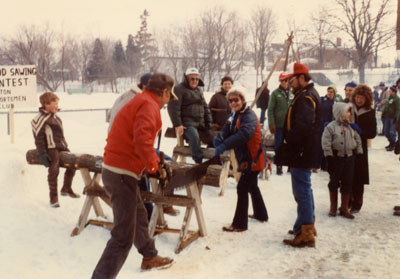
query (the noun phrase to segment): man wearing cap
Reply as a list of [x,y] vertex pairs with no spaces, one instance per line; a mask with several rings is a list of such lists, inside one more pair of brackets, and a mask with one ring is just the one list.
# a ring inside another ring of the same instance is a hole
[[[274,149],[276,154],[283,140],[283,132],[285,116],[286,116],[289,105],[293,98],[293,95],[289,86],[287,76],[286,78],[287,73],[281,72],[279,76],[279,80],[280,84],[278,88],[274,90],[271,94],[269,103],[268,108],[268,119],[269,129],[272,135],[274,133]],[[282,175],[282,165],[277,165],[277,175]]]
[[343,100],[345,103],[349,103],[351,99],[352,94],[354,90],[357,86],[357,85],[358,84],[353,81],[349,82],[345,85],[345,99]]
[[103,158],[102,177],[105,188],[111,200],[114,218],[114,226],[111,232],[111,237],[91,277],[96,279],[105,278],[116,278],[126,259],[133,243],[143,257],[141,270],[149,270],[155,268],[165,268],[171,265],[173,260],[166,257],[159,257],[153,240],[148,233],[147,213],[140,195],[138,183],[145,171],[164,180],[171,171],[167,165],[161,163],[153,147],[153,143],[162,126],[160,109],[172,99],[176,97],[173,92],[174,82],[171,77],[164,74],[156,73],[151,77],[145,90],[126,104],[116,116],[108,136]]
[[[203,132],[208,135],[210,134],[211,116],[210,111],[201,89],[204,85],[203,81],[199,78],[199,71],[195,68],[188,68],[184,75],[183,81],[175,87],[174,91],[178,98],[178,100],[171,101],[168,105],[168,112],[178,137],[182,135],[188,140],[193,160],[197,163],[201,163],[203,156],[200,145],[200,137],[199,132]],[[210,144],[212,144],[212,139],[209,135],[211,140]]]
[[278,151],[277,161],[285,164],[289,166],[292,179],[292,190],[297,206],[297,218],[293,228],[294,239],[285,239],[284,244],[296,247],[315,247],[315,239],[316,231],[314,225],[314,200],[311,185],[311,169],[317,162],[318,156],[320,121],[321,108],[319,95],[315,88],[313,83],[310,83],[311,77],[307,67],[299,62],[295,62],[289,66],[289,74],[287,77],[293,93],[295,97],[289,107],[284,126],[284,142],[280,147]]

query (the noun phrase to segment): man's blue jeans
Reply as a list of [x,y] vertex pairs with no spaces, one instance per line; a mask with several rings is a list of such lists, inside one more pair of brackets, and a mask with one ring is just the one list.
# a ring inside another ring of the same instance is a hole
[[396,142],[396,135],[395,118],[385,118],[384,123],[384,133],[389,142],[394,143]]
[[277,152],[280,146],[283,141],[283,128],[280,128],[276,127],[276,129],[274,137],[274,149],[276,155],[277,153]]
[[261,108],[260,121],[260,125],[263,126],[265,120],[266,110],[268,109],[264,108],[266,109]]
[[294,234],[296,235],[300,233],[302,225],[308,225],[313,224],[314,212],[314,201],[313,194],[311,186],[311,169],[299,168],[295,168],[291,167],[292,191],[295,199],[297,203],[297,218],[293,228]]
[[200,137],[197,128],[190,126],[188,126],[184,131],[184,135],[188,140],[189,144],[189,148],[190,148],[193,160],[197,163],[202,163],[203,153],[201,149]]

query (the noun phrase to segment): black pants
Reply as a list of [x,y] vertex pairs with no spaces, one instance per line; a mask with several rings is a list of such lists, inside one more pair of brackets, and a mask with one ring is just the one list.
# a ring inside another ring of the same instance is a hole
[[239,181],[237,187],[237,194],[238,196],[235,214],[232,224],[233,227],[241,229],[247,229],[248,225],[248,206],[249,202],[248,193],[250,193],[252,201],[254,215],[256,219],[263,220],[268,220],[268,213],[258,186],[258,171],[248,173],[242,173]]
[[351,208],[360,211],[363,204],[364,185],[365,184],[359,183],[354,183],[353,188],[352,186],[352,191],[350,200],[350,204]]
[[106,279],[116,278],[126,259],[133,243],[140,254],[146,257],[153,257],[157,255],[157,250],[155,249],[154,240],[149,237],[148,230],[147,212],[144,206],[140,193],[137,180],[130,176],[117,174],[106,169],[102,169],[102,178],[107,192],[111,197],[112,206],[114,218],[114,227],[111,232],[111,238],[108,242],[104,251],[92,275],[93,279]]
[[342,157],[334,156],[328,163],[328,171],[330,176],[330,180],[328,186],[330,192],[337,192],[339,187],[342,194],[350,194],[352,190],[353,179],[354,171],[354,156],[346,157]]

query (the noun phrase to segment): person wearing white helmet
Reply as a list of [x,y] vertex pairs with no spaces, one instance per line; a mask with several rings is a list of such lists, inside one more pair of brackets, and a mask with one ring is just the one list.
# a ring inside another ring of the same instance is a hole
[[[203,90],[199,88],[204,86],[203,82],[199,77],[199,72],[197,68],[188,68],[185,73],[183,81],[178,85],[176,86],[174,90],[178,98],[177,100],[172,100],[168,105],[168,112],[178,137],[182,135],[188,140],[193,160],[197,163],[201,163],[203,158],[203,154],[200,147],[200,137],[199,133],[203,131],[205,135],[210,135],[211,115],[209,108],[203,94]],[[212,137],[208,136],[208,144],[212,145]]]

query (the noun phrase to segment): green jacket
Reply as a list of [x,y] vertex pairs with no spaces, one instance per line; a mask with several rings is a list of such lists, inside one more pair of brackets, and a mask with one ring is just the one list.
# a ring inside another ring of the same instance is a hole
[[283,128],[287,111],[294,97],[290,88],[289,91],[289,97],[287,98],[283,88],[282,89],[280,86],[271,93],[267,113],[268,111],[268,124],[273,125],[277,128]]
[[[191,126],[197,128],[210,128],[211,120],[211,116],[209,108],[205,100],[202,89],[199,86],[191,90],[185,78],[185,80],[174,88],[174,91],[178,98],[178,100],[173,100],[169,102],[168,107],[168,112],[174,127],[182,125],[186,127]],[[203,85],[202,81],[199,85]]]
[[383,113],[382,113],[384,117],[397,119],[399,117],[400,111],[400,98],[399,98],[396,93],[394,96],[390,96],[384,106]]

